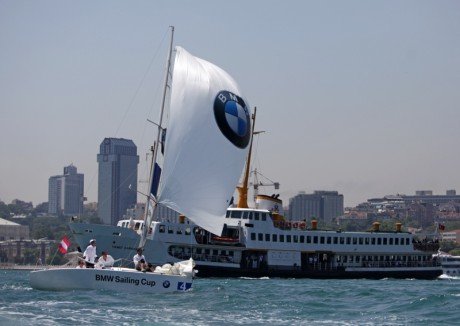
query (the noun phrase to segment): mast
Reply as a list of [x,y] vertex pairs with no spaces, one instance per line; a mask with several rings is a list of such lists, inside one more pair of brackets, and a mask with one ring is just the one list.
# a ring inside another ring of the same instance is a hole
[[248,184],[250,168],[253,140],[254,136],[256,113],[257,108],[255,106],[254,108],[254,112],[252,116],[253,121],[252,128],[252,132],[250,146],[247,157],[245,171],[243,180],[242,185],[237,187],[238,195],[239,195],[237,207],[240,208],[248,208],[247,198],[248,194]]
[[154,202],[152,212],[153,213],[149,214],[150,203],[152,184],[154,181],[154,177],[159,178],[159,176],[154,175],[155,167],[157,160],[157,156],[159,148],[160,140],[163,130],[162,126],[167,92],[170,73],[173,44],[174,30],[174,26],[170,26],[171,32],[168,57],[167,62],[163,92],[161,105],[160,118],[159,122],[157,126],[157,134],[156,141],[154,142],[151,165],[150,169],[149,184],[146,201],[144,216],[144,227],[142,230],[139,247],[144,248],[147,235],[157,206],[156,199],[157,198],[153,198]]

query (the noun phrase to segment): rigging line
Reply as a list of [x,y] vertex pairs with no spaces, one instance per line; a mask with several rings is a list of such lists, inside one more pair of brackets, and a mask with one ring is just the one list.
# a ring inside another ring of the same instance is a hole
[[123,117],[118,126],[115,133],[115,137],[117,136],[120,129],[122,125],[125,120],[128,113],[130,111],[137,96],[153,64],[153,63],[156,59],[160,50],[162,44],[163,44],[167,34],[168,34],[169,29],[164,35],[162,40],[156,50],[149,64],[147,69],[144,74],[132,98],[123,116]]

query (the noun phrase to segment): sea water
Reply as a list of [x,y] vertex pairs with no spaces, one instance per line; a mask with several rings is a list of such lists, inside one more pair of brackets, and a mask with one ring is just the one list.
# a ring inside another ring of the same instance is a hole
[[33,290],[29,285],[29,271],[0,270],[0,325],[78,325],[83,324],[106,325],[144,325],[148,324],[167,325],[303,325],[460,325],[460,278],[442,278],[435,280],[397,280],[393,279],[371,280],[362,279],[348,280],[328,280],[263,278],[259,279],[237,278],[199,278],[195,280],[193,290],[186,293],[160,294],[123,293],[112,291],[77,291],[57,292]]

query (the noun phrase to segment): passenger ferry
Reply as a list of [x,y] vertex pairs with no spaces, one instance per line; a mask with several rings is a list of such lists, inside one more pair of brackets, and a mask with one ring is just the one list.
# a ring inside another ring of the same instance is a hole
[[[282,216],[282,203],[280,199],[271,196],[257,195],[256,208],[247,208],[229,207],[226,216],[226,223],[221,235],[212,234],[193,223],[184,216],[180,216],[175,220],[154,220],[149,228],[144,253],[148,261],[157,264],[168,262],[172,263],[191,258],[195,260],[198,277],[266,277],[327,278],[402,278],[435,279],[443,273],[439,260],[432,255],[440,248],[436,240],[417,241],[412,234],[401,230],[401,224],[397,223],[394,232],[380,231],[378,222],[374,223],[372,231],[364,232],[349,232],[321,230],[314,219],[307,225],[306,221],[289,221]],[[116,258],[124,258],[129,261],[135,253],[144,224],[139,220],[120,220],[117,226],[79,223],[77,220],[69,224],[75,239],[82,246],[93,238],[97,239],[99,249],[107,250]]]

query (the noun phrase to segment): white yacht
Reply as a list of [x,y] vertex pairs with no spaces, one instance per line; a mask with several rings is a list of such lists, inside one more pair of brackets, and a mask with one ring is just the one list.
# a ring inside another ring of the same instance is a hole
[[454,256],[443,252],[439,252],[435,257],[440,261],[442,268],[444,276],[445,275],[452,277],[460,277],[460,256]]

